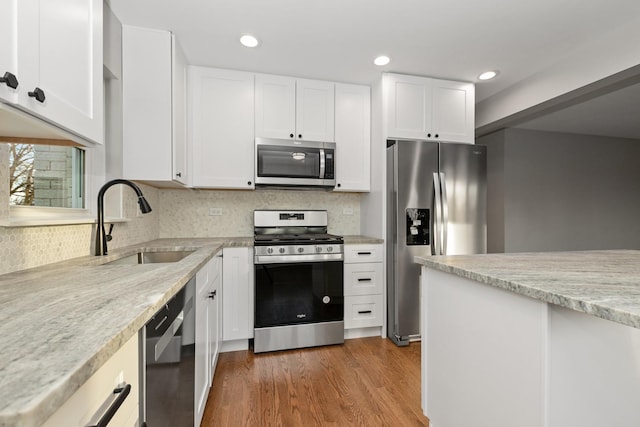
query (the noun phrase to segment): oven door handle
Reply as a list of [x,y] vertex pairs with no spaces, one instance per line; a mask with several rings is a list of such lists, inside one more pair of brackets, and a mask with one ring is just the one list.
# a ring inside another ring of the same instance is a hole
[[287,263],[321,262],[328,261],[343,261],[345,256],[341,253],[334,253],[328,254],[295,255],[267,255],[263,256],[259,255],[254,256],[254,264],[264,264]]

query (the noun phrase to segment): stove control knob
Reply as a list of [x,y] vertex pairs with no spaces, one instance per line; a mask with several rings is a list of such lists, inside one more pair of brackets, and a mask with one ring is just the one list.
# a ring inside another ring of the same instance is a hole
[[298,247],[297,251],[300,253],[303,253],[304,252],[304,248],[302,247]]
[[272,254],[273,252],[273,248],[270,247],[266,249],[266,251],[268,254]]
[[322,251],[322,247],[320,246],[316,246],[315,250],[317,253],[321,253]]
[[281,247],[280,249],[279,247],[279,253],[284,254],[285,252],[285,248]]
[[333,247],[332,246],[328,246],[327,248],[327,252],[331,252],[333,251]]

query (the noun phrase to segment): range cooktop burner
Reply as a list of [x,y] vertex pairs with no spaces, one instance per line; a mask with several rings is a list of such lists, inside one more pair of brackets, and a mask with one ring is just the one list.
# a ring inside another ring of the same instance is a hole
[[341,244],[344,239],[340,236],[329,234],[257,234],[255,237],[255,243],[260,245],[265,244],[304,244],[327,243]]

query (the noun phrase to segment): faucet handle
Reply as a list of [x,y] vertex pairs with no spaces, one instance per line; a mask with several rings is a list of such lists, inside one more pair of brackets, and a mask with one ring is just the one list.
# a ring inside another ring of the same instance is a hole
[[111,234],[114,227],[114,223],[111,223],[109,227],[109,231],[105,236],[106,241],[111,241],[113,237],[112,236]]

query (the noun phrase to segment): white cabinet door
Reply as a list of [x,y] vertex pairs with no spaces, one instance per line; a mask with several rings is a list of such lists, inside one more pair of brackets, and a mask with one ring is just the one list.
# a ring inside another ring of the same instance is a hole
[[210,261],[196,273],[195,323],[195,354],[194,367],[195,375],[194,379],[195,395],[195,426],[199,426],[204,412],[209,391],[210,383],[210,349],[211,351],[210,340],[211,328],[213,327],[210,307],[212,287],[212,270],[213,262]]
[[421,139],[446,142],[457,142],[474,143],[474,135],[475,89],[473,83],[467,83],[413,76],[390,74],[385,74],[384,81],[386,101],[387,136],[394,138]]
[[[17,102],[18,96],[18,91],[22,89],[22,85],[20,85],[20,76],[17,59],[15,54],[18,48],[17,25],[16,15],[18,7],[18,0],[2,0],[2,13],[0,13],[0,40],[3,40],[0,44],[0,78],[4,78],[6,73],[10,73],[13,77],[7,75],[8,80],[4,82],[0,83],[0,101],[9,103],[13,103]],[[17,84],[16,88],[9,87]],[[15,77],[15,83],[12,81]]]
[[255,135],[259,137],[272,138],[282,138],[291,139],[295,138],[296,127],[295,118],[296,87],[294,78],[279,76],[259,74],[255,76]]
[[127,179],[138,180],[162,181],[171,180],[172,113],[171,32],[128,26],[123,26],[123,174]]
[[254,77],[253,73],[198,67],[189,67],[189,136],[191,185],[195,187],[235,189],[254,189]]
[[475,104],[475,88],[473,84],[460,82],[434,79],[432,89],[433,102],[432,103],[433,132],[437,135],[437,139],[449,142],[474,142],[475,136],[474,114]]
[[172,54],[172,113],[172,122],[173,126],[172,133],[172,179],[182,184],[188,184],[187,137],[187,82],[188,64],[183,52],[175,37],[176,36],[172,36],[171,52]]
[[104,138],[103,95],[103,48],[102,21],[103,7],[102,0],[62,0],[53,2],[45,0],[20,0],[17,15],[18,49],[16,53],[20,75],[19,103],[22,108],[71,132],[97,143],[102,143]]
[[370,188],[370,157],[371,135],[370,117],[371,113],[370,96],[370,88],[367,86],[335,84],[335,131],[336,153],[336,171],[337,183],[334,191],[357,191],[368,192]]
[[211,289],[213,293],[213,298],[210,302],[209,308],[210,318],[210,324],[209,336],[210,350],[209,354],[210,358],[209,362],[210,366],[209,373],[209,386],[212,386],[217,361],[221,346],[222,338],[222,311],[221,307],[222,295],[222,253],[213,258],[211,272],[212,280]]
[[305,140],[330,142],[334,142],[334,83],[311,80],[297,79],[296,84],[296,138]]
[[238,248],[224,248],[223,254],[223,340],[227,341],[253,338],[253,262],[251,248],[240,247]]
[[123,174],[127,179],[153,181],[160,183],[176,181],[183,184],[187,183],[186,132],[186,60],[174,35],[167,31],[127,26],[123,26]]
[[259,137],[334,142],[334,83],[322,81],[299,79],[281,76],[256,74],[255,135]]
[[426,139],[426,130],[431,128],[431,87],[430,80],[422,77],[393,75],[385,75],[384,85],[387,92],[387,128],[389,137],[413,139]]

